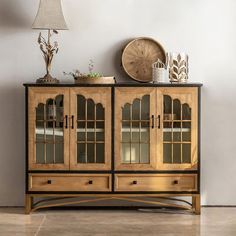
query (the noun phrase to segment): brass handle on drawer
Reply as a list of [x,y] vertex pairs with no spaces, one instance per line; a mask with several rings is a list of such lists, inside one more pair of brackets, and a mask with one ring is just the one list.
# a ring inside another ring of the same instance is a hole
[[151,123],[152,121],[151,128],[154,129],[154,115],[152,115],[151,118]]
[[173,183],[175,185],[179,183],[179,181],[178,180],[174,180]]
[[74,129],[74,115],[72,115],[71,118],[72,126],[71,124],[71,129]]
[[133,185],[137,185],[137,181],[135,179],[132,183]]
[[68,115],[66,115],[65,118],[65,127],[67,130],[68,126]]
[[90,179],[88,183],[89,185],[93,184],[93,181],[91,180]]
[[52,184],[52,180],[48,180],[47,183],[48,184]]

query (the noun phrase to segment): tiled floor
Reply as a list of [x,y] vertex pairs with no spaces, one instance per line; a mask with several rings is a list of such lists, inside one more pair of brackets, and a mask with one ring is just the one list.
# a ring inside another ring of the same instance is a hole
[[195,235],[208,236],[236,236],[236,208],[202,208],[202,215],[198,216],[187,213],[164,213],[159,210],[159,212],[150,212],[134,210],[47,210],[35,212],[30,215],[24,215],[24,208],[0,208],[0,236],[7,236],[12,235],[17,236],[25,235],[29,236],[33,235],[40,236],[58,236],[62,235],[71,236],[79,235],[90,236],[100,236],[104,235],[111,236],[119,236],[123,235],[132,236],[146,235],[169,236],[191,236]]

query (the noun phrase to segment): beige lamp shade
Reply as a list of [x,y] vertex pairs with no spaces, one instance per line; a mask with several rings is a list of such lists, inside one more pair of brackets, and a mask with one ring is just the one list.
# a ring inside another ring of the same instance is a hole
[[38,12],[34,22],[32,26],[33,29],[39,29],[64,30],[68,29],[68,28],[65,21],[62,9],[61,0],[40,0],[40,2]]

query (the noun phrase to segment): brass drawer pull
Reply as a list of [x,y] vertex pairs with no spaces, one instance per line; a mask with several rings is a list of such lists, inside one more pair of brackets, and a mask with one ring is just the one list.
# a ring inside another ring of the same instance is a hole
[[93,184],[93,181],[91,180],[89,180],[88,184],[91,185]]
[[135,179],[132,183],[133,185],[137,185],[137,181]]
[[47,183],[48,184],[52,184],[52,180],[48,180]]
[[179,181],[178,180],[174,180],[173,183],[175,185],[179,184]]

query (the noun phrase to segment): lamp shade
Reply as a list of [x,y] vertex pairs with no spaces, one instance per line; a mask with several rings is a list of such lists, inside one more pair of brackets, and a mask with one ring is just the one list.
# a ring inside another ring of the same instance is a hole
[[40,0],[40,2],[38,12],[34,22],[32,26],[33,29],[39,29],[64,30],[68,29],[64,17],[61,4],[61,0]]

